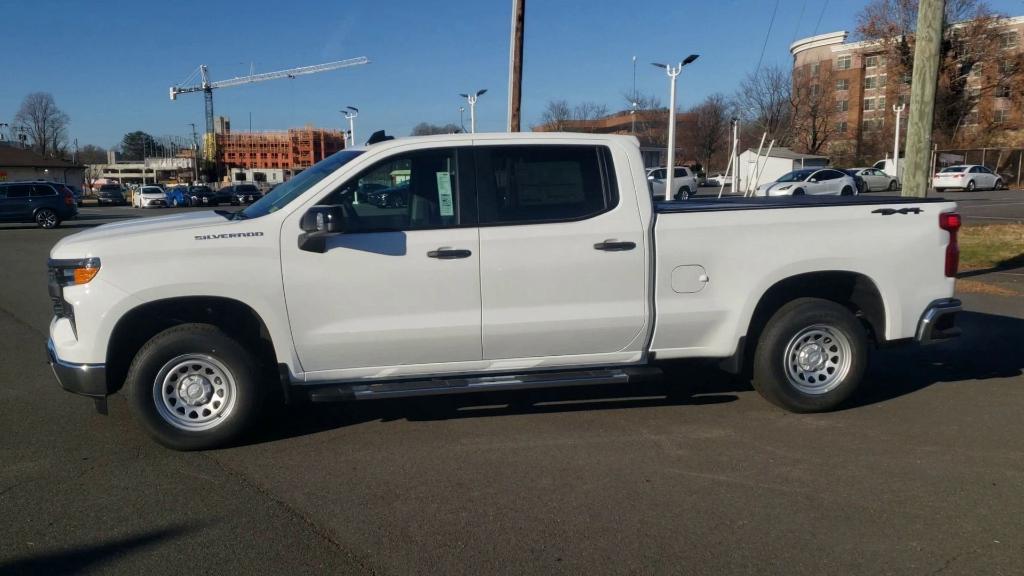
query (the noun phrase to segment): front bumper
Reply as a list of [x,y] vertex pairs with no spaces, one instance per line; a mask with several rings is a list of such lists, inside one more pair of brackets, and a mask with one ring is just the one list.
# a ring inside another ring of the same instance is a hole
[[955,326],[955,317],[962,309],[962,304],[960,300],[951,298],[932,301],[920,318],[915,339],[921,344],[925,344],[957,337],[961,335],[961,329]]
[[105,364],[79,364],[71,363],[60,360],[56,353],[52,339],[47,341],[47,351],[50,364],[54,374],[63,389],[70,392],[94,398],[103,398],[110,394],[107,382]]

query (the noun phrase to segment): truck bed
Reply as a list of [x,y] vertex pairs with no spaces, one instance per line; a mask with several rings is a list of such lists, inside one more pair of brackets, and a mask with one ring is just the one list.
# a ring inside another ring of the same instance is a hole
[[696,197],[682,201],[660,201],[655,203],[655,212],[663,213],[725,211],[777,209],[784,208],[807,208],[829,206],[852,206],[935,203],[948,202],[942,198],[921,198],[897,196],[855,195],[857,196],[786,196],[743,198],[739,197]]

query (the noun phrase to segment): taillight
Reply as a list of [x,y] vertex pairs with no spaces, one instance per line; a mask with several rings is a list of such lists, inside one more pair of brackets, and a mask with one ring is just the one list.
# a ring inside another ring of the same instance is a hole
[[939,215],[939,225],[941,229],[949,232],[950,236],[949,244],[947,246],[945,257],[945,277],[955,277],[958,270],[959,259],[958,232],[962,223],[961,216],[955,212],[947,212]]
[[65,205],[70,206],[75,205],[73,194],[69,189],[65,189],[63,193],[63,198]]

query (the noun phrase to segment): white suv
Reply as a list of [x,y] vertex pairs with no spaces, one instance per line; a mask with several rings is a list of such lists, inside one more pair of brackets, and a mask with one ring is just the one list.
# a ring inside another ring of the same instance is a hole
[[[674,167],[673,174],[673,186],[676,190],[673,195],[673,199],[678,200],[686,200],[691,196],[696,194],[698,189],[698,181],[695,173],[692,169],[685,167]],[[648,170],[647,176],[653,197],[657,199],[663,199],[665,192],[665,180],[667,172],[667,168],[655,168]]]

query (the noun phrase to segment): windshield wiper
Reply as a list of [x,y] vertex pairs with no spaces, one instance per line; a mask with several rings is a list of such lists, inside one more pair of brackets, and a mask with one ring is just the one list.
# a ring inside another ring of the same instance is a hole
[[244,210],[240,210],[235,212],[231,213],[232,215],[231,220],[242,220],[250,218],[244,213]]

